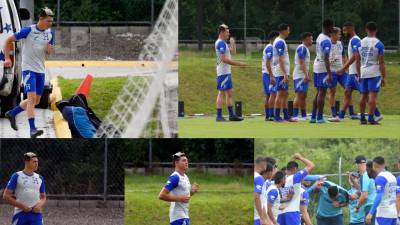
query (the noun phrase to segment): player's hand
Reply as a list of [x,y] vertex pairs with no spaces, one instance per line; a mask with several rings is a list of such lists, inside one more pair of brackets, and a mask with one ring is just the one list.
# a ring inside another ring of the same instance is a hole
[[243,62],[238,62],[239,67],[243,68],[247,66],[247,64]]
[[298,160],[302,158],[302,155],[300,153],[295,153],[292,157],[294,160]]
[[270,76],[270,82],[272,85],[276,85],[275,84],[276,81],[274,76]]
[[307,75],[304,80],[305,83],[309,83],[311,80],[310,76],[308,75]]
[[338,208],[340,208],[340,203],[337,201],[333,201],[332,205],[333,203],[333,207]]
[[365,219],[366,224],[371,224],[372,216],[372,214],[368,213],[368,214]]
[[191,197],[190,196],[190,195],[186,196],[178,196],[178,202],[188,203]]
[[2,67],[6,68],[8,68],[12,67],[12,63],[10,58],[6,58],[3,65],[5,65]]
[[354,210],[355,213],[358,213],[359,209],[358,207],[355,207]]
[[199,186],[197,183],[193,183],[191,187],[191,192],[194,193],[198,192]]
[[31,212],[32,210],[32,208],[27,206],[24,206],[22,209],[23,211],[27,213],[27,212]]
[[289,81],[288,76],[289,75],[284,75],[283,83],[288,84]]
[[32,209],[33,212],[36,213],[41,213],[42,211],[42,207],[38,206],[34,206]]
[[332,81],[332,74],[330,73],[328,73],[327,83],[329,83],[329,85]]
[[384,87],[385,85],[385,78],[382,77],[381,82],[381,86]]

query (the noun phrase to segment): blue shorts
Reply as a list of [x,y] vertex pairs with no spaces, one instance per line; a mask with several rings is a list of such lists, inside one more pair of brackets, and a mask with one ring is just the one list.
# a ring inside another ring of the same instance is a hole
[[332,80],[329,84],[328,82],[328,88],[336,88],[338,81],[338,77],[336,73],[337,72],[332,72]]
[[272,95],[270,94],[275,94],[277,91],[274,85],[271,84],[270,79],[270,75],[266,73],[263,73],[262,75],[263,83],[264,95],[267,96]]
[[375,77],[369,78],[364,78],[360,79],[360,92],[362,93],[375,92],[379,92],[381,84],[381,77],[379,76]]
[[285,212],[287,213],[279,214],[277,220],[277,221],[279,225],[300,225],[301,223],[301,221],[300,212]]
[[224,74],[226,75],[221,75],[217,77],[217,90],[220,91],[227,91],[232,89],[233,87],[232,79],[232,75],[230,74]]
[[397,221],[397,219],[395,218],[389,218],[377,217],[376,220],[376,224],[379,225],[396,225]]
[[346,73],[342,73],[344,74],[339,75],[335,73],[333,74],[335,74],[337,78],[337,82],[344,88],[346,87],[346,81],[347,83],[348,74]]
[[314,86],[317,88],[325,88],[325,89],[329,88],[331,84],[330,85],[327,81],[328,77],[327,73],[314,73]]
[[279,76],[281,77],[275,77],[275,83],[274,88],[278,91],[287,91],[288,89],[288,84],[286,84],[283,82],[284,78],[284,76]]
[[317,225],[333,225],[331,224],[340,225],[344,225],[343,214],[332,217],[321,217],[317,215]]
[[349,74],[347,77],[346,83],[345,84],[345,88],[347,89],[360,90],[359,83],[357,79],[355,74]]
[[190,225],[190,221],[189,218],[182,218],[184,219],[179,219],[174,221],[169,224],[171,225]]
[[24,212],[19,212],[13,216],[12,223],[12,224],[17,225],[43,225],[43,218],[41,213],[37,213],[29,212],[28,213]]
[[256,219],[255,221],[254,219],[254,225],[261,225],[260,219]]
[[300,79],[295,79],[294,82],[294,88],[296,93],[300,92],[304,92],[307,93],[308,91],[309,84],[304,82],[304,78],[298,78]]
[[36,92],[37,95],[41,95],[43,94],[44,86],[44,73],[38,73],[27,70],[23,70],[25,71],[22,71],[22,77],[24,85],[24,90],[25,94],[29,92]]

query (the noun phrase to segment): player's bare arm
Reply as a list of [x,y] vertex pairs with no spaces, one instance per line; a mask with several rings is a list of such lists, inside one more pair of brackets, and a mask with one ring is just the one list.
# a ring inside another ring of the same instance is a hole
[[5,190],[3,194],[3,200],[7,203],[24,211],[25,212],[29,212],[33,209],[21,203],[16,201],[13,196],[12,194],[12,190],[6,189]]
[[312,173],[310,172],[315,168],[315,164],[311,161],[308,159],[304,157],[300,154],[299,153],[295,153],[293,156],[293,159],[302,161],[305,165],[305,168],[304,168],[308,173]]
[[357,73],[356,76],[359,77],[361,76],[361,71],[360,73],[361,69],[361,58],[359,54],[360,53],[354,53],[353,57],[354,55],[355,57]]
[[7,68],[12,66],[12,64],[10,56],[10,50],[9,46],[14,42],[16,41],[16,37],[13,35],[11,36],[10,36],[6,39],[5,44],[3,48],[4,55],[5,59],[4,63],[4,67]]
[[188,203],[191,197],[189,195],[187,196],[182,195],[178,196],[172,195],[169,190],[164,187],[159,194],[159,199],[162,200],[169,202],[179,202]]
[[385,86],[386,76],[386,70],[384,61],[384,57],[383,55],[379,55],[378,57],[379,65],[379,69],[381,73],[382,76],[381,81],[381,86]]
[[288,74],[285,68],[285,61],[284,56],[279,56],[279,65],[284,75],[284,79],[283,82],[287,84],[289,80],[288,79]]
[[33,205],[32,211],[36,213],[41,213],[42,211],[42,209],[47,200],[46,194],[45,193],[41,193],[40,195],[40,199],[38,203],[34,206]]
[[190,195],[193,196],[194,194],[198,192],[200,186],[198,185],[200,184],[194,183],[191,185],[191,190]]
[[223,62],[230,65],[234,66],[238,66],[242,67],[246,66],[246,64],[242,62],[232,60],[225,56],[225,54],[221,54],[220,56],[222,61]]
[[305,80],[304,80],[307,84],[311,79],[308,72],[307,71],[305,61],[304,59],[301,59],[299,60],[300,66],[301,71],[305,74]]

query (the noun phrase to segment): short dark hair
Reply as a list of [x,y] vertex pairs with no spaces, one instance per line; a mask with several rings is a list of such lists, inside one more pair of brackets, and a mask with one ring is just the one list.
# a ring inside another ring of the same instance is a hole
[[335,184],[334,186],[330,186],[328,189],[328,195],[332,198],[336,197],[338,194],[339,193],[338,188]]
[[272,179],[275,183],[276,184],[280,183],[284,178],[285,180],[285,173],[281,171],[277,171],[279,172],[276,172]]
[[24,154],[24,160],[25,162],[29,161],[34,158],[35,158],[39,157],[34,153],[32,152],[28,152]]
[[325,31],[329,31],[333,28],[334,24],[334,21],[332,19],[328,18],[324,20],[323,23],[323,27]]
[[308,37],[312,36],[312,33],[310,32],[303,32],[301,35],[301,40],[304,40]]
[[288,169],[286,170],[291,170],[296,168],[296,170],[299,166],[298,163],[294,161],[290,161],[289,163],[288,161],[286,168]]
[[375,22],[371,21],[369,22],[367,22],[365,27],[367,27],[365,28],[369,31],[376,31],[377,29],[377,24]]
[[378,156],[374,158],[373,161],[375,163],[382,166],[383,165],[385,165],[385,161],[384,157]]
[[267,164],[265,172],[272,172],[273,171],[274,165],[270,164],[272,163],[267,162]]
[[369,160],[367,160],[366,167],[370,169],[374,168],[373,167],[373,161]]
[[225,24],[221,24],[218,28],[218,34],[222,33],[223,32],[224,32],[230,28]]
[[343,27],[354,27],[354,24],[352,22],[348,21],[346,21],[343,25]]
[[265,157],[265,161],[268,163],[269,163],[273,166],[277,165],[276,164],[276,160],[274,158],[270,157]]
[[173,165],[175,165],[176,161],[179,161],[181,157],[186,157],[186,154],[182,152],[179,152],[175,153],[172,157],[173,161]]
[[263,157],[258,157],[255,159],[255,163],[256,165],[266,162],[265,158]]
[[268,40],[273,40],[271,39],[275,38],[279,36],[279,32],[274,30],[275,31],[271,31],[268,35]]
[[286,30],[289,28],[289,25],[285,23],[281,23],[283,24],[279,24],[278,29],[279,32]]
[[41,9],[39,13],[39,17],[44,18],[48,16],[50,17],[54,17],[54,14],[52,10],[47,7],[45,7]]

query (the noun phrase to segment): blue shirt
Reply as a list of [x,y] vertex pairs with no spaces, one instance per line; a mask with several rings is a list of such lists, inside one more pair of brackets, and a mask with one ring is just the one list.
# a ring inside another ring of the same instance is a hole
[[[358,211],[356,214],[354,210],[358,203],[358,199],[354,200],[350,200],[349,203],[348,208],[349,206],[350,219],[350,223],[361,223],[365,222],[365,215],[364,210],[362,210],[365,205],[362,206],[362,209],[358,210]],[[354,188],[352,188],[348,190],[348,191],[350,195],[357,193],[358,190]]]
[[367,171],[365,171],[362,175],[361,173],[360,182],[361,188],[361,192],[366,192],[368,193],[368,197],[365,203],[364,204],[365,206],[369,206],[372,205],[376,196],[375,181],[369,177]]
[[328,181],[325,181],[322,186],[319,190],[319,200],[317,212],[318,216],[327,218],[328,217],[333,217],[344,214],[343,213],[341,206],[337,208],[333,206],[333,202],[330,197],[328,193],[328,188],[331,186],[337,186],[339,191],[339,193],[336,199],[336,201],[340,203],[344,203],[348,202],[348,196],[349,196],[348,192],[344,188],[337,185],[332,182]]

